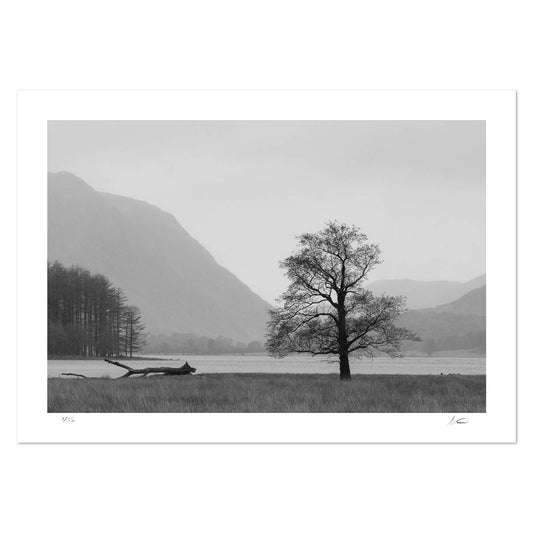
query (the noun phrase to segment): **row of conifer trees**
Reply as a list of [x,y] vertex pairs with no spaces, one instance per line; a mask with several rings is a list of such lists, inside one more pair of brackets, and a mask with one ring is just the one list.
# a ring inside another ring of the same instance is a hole
[[145,328],[138,308],[127,304],[127,299],[122,290],[116,287],[103,275],[91,273],[87,270],[77,266],[66,267],[58,262],[48,263],[48,356],[62,355],[94,357],[129,356],[141,349],[145,341]]

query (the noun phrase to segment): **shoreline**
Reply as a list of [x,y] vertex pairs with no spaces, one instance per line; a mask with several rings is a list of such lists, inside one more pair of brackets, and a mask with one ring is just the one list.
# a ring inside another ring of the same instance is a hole
[[[159,374],[154,374],[147,376],[130,377],[131,380],[138,379],[169,378],[177,380],[202,377],[207,376],[244,378],[249,377],[326,377],[333,376],[339,378],[339,372],[323,373],[307,373],[277,372],[202,372],[188,375],[176,376],[167,376]],[[447,373],[432,374],[414,373],[411,374],[407,373],[359,373],[351,371],[352,380],[364,376],[370,376],[374,378],[385,377],[389,378],[398,377],[424,378],[429,377],[486,377],[486,374],[482,373],[477,374]],[[115,377],[103,376],[87,376],[85,379],[115,380],[120,378],[120,376]],[[58,376],[48,376],[47,380],[64,380],[71,378]]]

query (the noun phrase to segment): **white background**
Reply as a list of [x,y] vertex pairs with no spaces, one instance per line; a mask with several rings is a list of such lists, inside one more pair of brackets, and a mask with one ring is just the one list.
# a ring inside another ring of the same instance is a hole
[[[163,531],[172,530],[195,531],[313,531],[357,529],[364,531],[461,531],[506,530],[516,532],[531,531],[530,492],[526,484],[533,474],[531,466],[533,389],[529,385],[533,369],[526,337],[532,314],[527,306],[533,268],[526,227],[532,223],[531,205],[533,85],[529,50],[533,45],[526,2],[334,2],[196,2],[185,8],[178,2],[107,2],[4,2],[0,15],[2,60],[1,139],[3,193],[2,198],[3,289],[1,325],[4,336],[4,381],[0,388],[4,433],[1,452],[2,524],[8,531]],[[521,226],[519,248],[519,418],[518,445],[208,446],[74,445],[16,445],[15,427],[14,262],[15,127],[16,88],[162,88],[337,88],[452,89],[509,88],[518,90],[519,213]]]

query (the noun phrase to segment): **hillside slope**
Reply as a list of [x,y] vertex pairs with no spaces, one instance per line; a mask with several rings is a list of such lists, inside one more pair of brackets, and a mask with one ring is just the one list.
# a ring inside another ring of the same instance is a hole
[[434,311],[438,312],[451,313],[463,315],[486,316],[486,287],[484,284],[483,286],[475,289],[458,299],[448,304],[441,305],[436,307]]
[[123,289],[132,304],[139,306],[149,329],[154,332],[170,333],[175,332],[192,333],[214,337],[221,335],[241,341],[263,340],[267,315],[268,304],[253,292],[235,276],[217,263],[210,253],[188,234],[172,215],[144,202],[115,195],[97,192],[80,179],[68,172],[48,174],[48,258],[52,261],[57,260],[66,265],[76,264],[105,275],[115,284]]
[[405,296],[408,309],[420,309],[434,307],[452,302],[465,295],[470,291],[484,285],[486,276],[484,274],[464,283],[452,281],[423,281],[406,279],[380,280],[369,284],[367,288],[377,294],[381,294],[385,293],[393,296]]
[[[454,302],[428,309],[411,310],[403,314],[399,321],[401,325],[407,327],[420,336],[423,341],[430,339],[436,342],[440,349],[484,348],[485,342],[486,318],[485,301],[486,285],[471,291]],[[417,349],[423,349],[419,342]]]

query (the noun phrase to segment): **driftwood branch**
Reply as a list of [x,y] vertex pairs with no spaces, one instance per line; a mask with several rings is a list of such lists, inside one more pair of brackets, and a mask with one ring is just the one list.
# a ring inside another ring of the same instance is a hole
[[194,373],[196,369],[190,366],[187,361],[182,367],[149,367],[141,369],[134,369],[120,362],[104,359],[104,361],[110,364],[124,368],[128,372],[119,378],[125,378],[134,375],[141,375],[144,377],[150,374],[177,375],[189,375]]
[[61,373],[62,376],[72,376],[82,378],[87,378],[87,376],[81,374],[71,373]]

